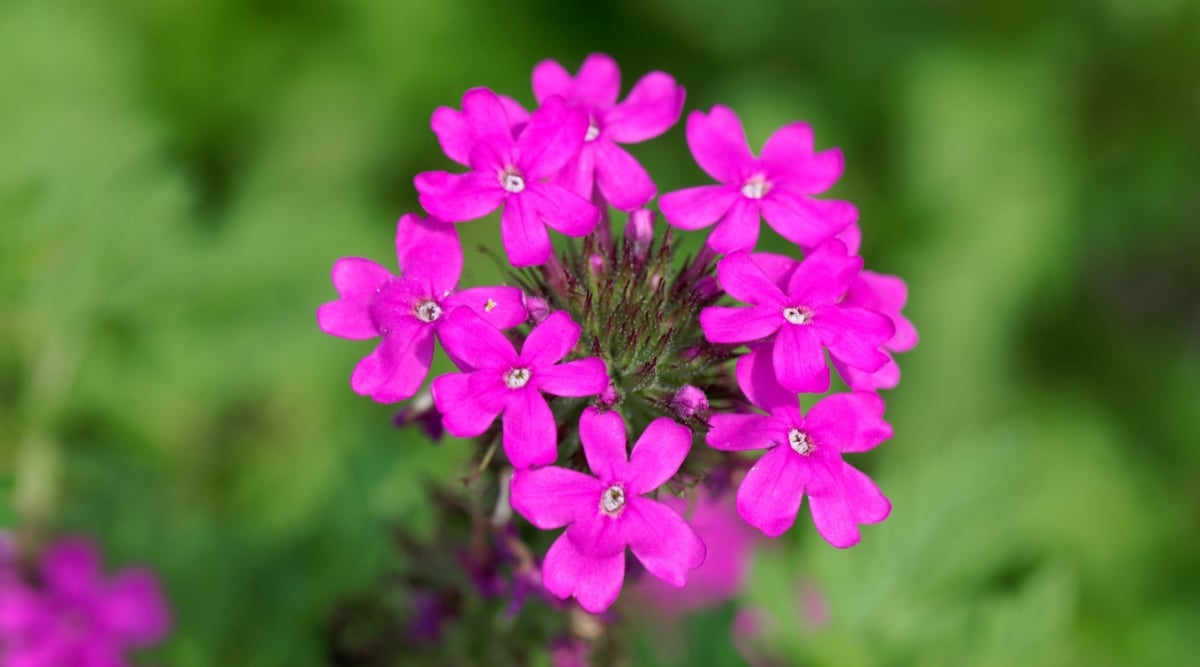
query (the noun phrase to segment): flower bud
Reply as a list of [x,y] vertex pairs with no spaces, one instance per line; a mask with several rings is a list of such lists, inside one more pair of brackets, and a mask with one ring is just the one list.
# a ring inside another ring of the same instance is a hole
[[525,305],[529,319],[534,325],[539,324],[548,317],[551,311],[548,303],[542,298],[533,296],[525,295]]
[[655,212],[645,209],[638,209],[630,214],[625,230],[625,241],[633,258],[640,262],[645,260],[654,236],[654,224]]
[[418,394],[402,409],[393,416],[393,424],[398,427],[414,425],[418,427],[435,443],[440,441],[445,432],[441,415],[435,407],[431,392],[427,389]]
[[705,393],[697,387],[690,385],[683,385],[676,393],[671,402],[671,406],[680,420],[687,420],[695,416],[703,418],[708,414],[709,406]]

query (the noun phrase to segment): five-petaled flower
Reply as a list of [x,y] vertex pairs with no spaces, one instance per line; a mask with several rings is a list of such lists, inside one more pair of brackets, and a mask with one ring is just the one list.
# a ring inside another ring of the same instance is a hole
[[547,590],[563,599],[573,595],[586,611],[601,612],[616,600],[623,584],[626,545],[651,574],[679,588],[686,583],[687,573],[704,563],[706,548],[693,529],[671,508],[646,496],[674,476],[690,450],[691,436],[689,429],[661,416],[650,423],[627,458],[625,423],[617,412],[600,413],[596,408],[587,408],[580,419],[579,430],[584,453],[593,475],[555,466],[515,472],[511,482],[512,507],[540,529],[567,528],[550,547],[543,565],[543,582]]
[[[554,175],[580,151],[586,134],[588,116],[582,110],[568,108],[560,96],[551,97],[533,114],[514,140],[511,121],[499,96],[484,87],[469,90],[463,97],[464,116],[470,119],[468,163],[472,170],[462,175],[440,171],[419,173],[414,180],[421,205],[430,213],[446,221],[459,222],[477,219],[502,206],[501,231],[503,244],[513,267],[540,265],[549,259],[552,248],[546,225],[569,236],[583,236],[592,231],[599,219],[599,211],[592,203],[558,184],[543,181]],[[462,156],[462,144],[454,143],[453,158]]]
[[560,363],[574,348],[582,331],[566,311],[555,311],[535,327],[526,338],[519,354],[504,335],[469,309],[460,308],[453,312],[439,333],[443,346],[463,372],[444,375],[434,381],[432,387],[435,404],[444,417],[443,424],[449,433],[458,437],[473,437],[481,434],[502,414],[504,452],[517,469],[552,463],[557,458],[555,418],[541,392],[558,396],[581,397],[599,394],[608,387],[609,379],[604,361],[596,356]]
[[[791,392],[823,392],[829,389],[830,377],[822,349],[827,348],[833,357],[849,365],[871,372],[879,369],[888,359],[879,349],[894,333],[889,317],[870,310],[846,305],[842,300],[863,265],[860,257],[847,255],[845,246],[835,238],[823,244],[790,269],[785,288],[781,288],[777,276],[769,275],[763,268],[774,271],[774,265],[760,264],[749,253],[739,252],[727,256],[718,264],[718,281],[728,294],[752,306],[748,308],[710,307],[701,312],[700,321],[708,340],[719,343],[752,342],[772,337],[770,358],[778,383]],[[754,348],[760,359],[765,357],[765,346]]]
[[623,102],[617,102],[620,86],[620,72],[614,60],[605,54],[592,54],[586,58],[574,79],[557,61],[547,60],[539,63],[533,71],[532,83],[537,102],[544,103],[554,95],[562,96],[569,105],[586,111],[588,120],[584,143],[578,154],[559,171],[554,181],[589,199],[596,185],[606,201],[621,210],[631,211],[644,205],[654,196],[656,188],[646,171],[630,154],[618,145],[642,142],[660,135],[677,122],[681,114],[685,96],[684,89],[668,74],[656,70],[640,78]]
[[794,523],[805,493],[818,531],[832,546],[843,548],[856,544],[860,540],[859,525],[878,523],[890,514],[890,502],[865,474],[843,461],[842,453],[867,451],[892,436],[891,426],[883,419],[884,402],[876,393],[833,394],[814,404],[805,417],[794,404],[776,406],[767,414],[716,414],[711,417],[707,443],[714,448],[729,451],[768,449],[747,473],[737,492],[737,510],[744,519],[770,537],[778,537]]
[[170,614],[155,577],[145,570],[128,570],[107,581],[103,577],[98,556],[91,545],[79,539],[56,543],[42,557],[38,585],[31,585],[14,576],[0,576],[0,665],[57,665],[125,665],[127,652],[155,644],[163,638],[170,626]]
[[408,214],[398,220],[395,242],[400,272],[396,277],[388,269],[368,259],[353,257],[340,259],[333,265],[332,280],[340,298],[322,305],[316,313],[320,328],[327,334],[350,339],[382,338],[376,349],[356,366],[350,379],[353,390],[385,404],[413,397],[424,381],[432,360],[434,336],[452,310],[464,306],[484,316],[495,326],[504,330],[521,323],[525,317],[522,291],[510,286],[475,287],[458,291],[457,284],[463,268],[463,255],[455,226],[437,220]]
[[837,148],[814,153],[812,129],[805,122],[787,124],[767,139],[759,158],[751,153],[740,119],[731,109],[717,105],[707,115],[696,110],[688,116],[687,140],[696,161],[706,173],[722,184],[695,187],[665,194],[660,199],[660,209],[670,224],[685,230],[700,229],[720,220],[708,240],[708,245],[719,254],[753,249],[757,243],[761,216],[785,239],[804,246],[815,246],[830,238],[857,219],[857,209],[846,201],[817,199],[812,196],[831,188],[843,172],[843,155]]

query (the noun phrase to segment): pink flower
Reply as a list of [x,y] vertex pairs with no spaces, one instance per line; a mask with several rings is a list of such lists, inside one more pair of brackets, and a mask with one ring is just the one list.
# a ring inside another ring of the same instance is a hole
[[399,277],[371,260],[355,257],[339,259],[334,265],[331,277],[340,298],[322,305],[316,313],[321,331],[335,336],[357,340],[381,337],[380,344],[354,368],[350,383],[354,391],[385,404],[413,397],[423,382],[432,361],[434,337],[449,312],[462,305],[483,315],[494,325],[503,329],[520,324],[525,316],[521,291],[513,287],[478,287],[455,291],[464,262],[456,228],[449,224],[408,214],[399,219],[395,241],[400,273]]
[[[748,308],[710,307],[701,311],[700,322],[709,341],[719,343],[751,342],[772,337],[772,367],[779,384],[791,392],[823,392],[829,389],[830,377],[822,349],[828,349],[833,357],[853,367],[872,372],[884,365],[888,359],[878,348],[894,335],[891,322],[886,316],[863,308],[845,305],[841,301],[862,267],[862,258],[847,255],[845,246],[835,239],[820,246],[794,268],[785,290],[746,252],[730,254],[718,264],[718,279],[723,289],[732,296],[752,305]],[[763,355],[761,346],[755,352]]]
[[675,474],[690,450],[691,431],[663,416],[652,421],[634,447],[627,461],[625,423],[617,412],[600,413],[596,408],[587,408],[580,419],[580,437],[588,464],[595,477],[566,468],[551,467],[515,472],[511,482],[511,506],[541,530],[568,527],[551,546],[543,563],[543,582],[548,591],[563,599],[573,595],[584,609],[596,614],[608,608],[618,597],[623,583],[626,545],[651,574],[679,588],[685,584],[688,571],[699,567],[705,560],[705,545],[680,515],[666,505],[642,496],[657,489]]
[[147,571],[129,570],[108,581],[102,577],[99,560],[92,545],[81,541],[64,541],[53,546],[42,558],[40,586],[29,585],[16,578],[0,578],[0,665],[92,665],[108,667],[126,664],[126,654],[129,650],[152,645],[164,637],[170,626],[169,612],[155,577]]
[[830,238],[857,219],[857,209],[848,202],[812,198],[831,187],[843,172],[843,157],[839,148],[814,153],[812,130],[807,124],[799,122],[788,124],[778,130],[766,141],[760,157],[756,158],[750,151],[741,122],[732,109],[716,105],[708,115],[695,110],[688,117],[687,137],[693,156],[702,169],[722,184],[690,188],[662,195],[659,207],[670,224],[685,230],[697,230],[720,220],[707,243],[719,253],[753,249],[758,240],[760,214],[784,238],[804,246],[814,246]]
[[562,96],[570,106],[586,110],[589,121],[582,150],[555,176],[554,181],[587,198],[592,198],[594,183],[608,202],[623,211],[631,211],[646,204],[655,194],[656,188],[643,167],[618,144],[638,143],[660,135],[677,122],[681,114],[686,92],[670,75],[657,71],[647,74],[638,81],[623,102],[616,103],[620,87],[620,74],[617,64],[606,54],[592,54],[585,60],[574,78],[558,63],[552,60],[543,61],[534,68],[532,83],[536,99],[541,104],[554,95]]
[[864,308],[885,314],[894,324],[894,334],[882,347],[888,362],[874,372],[867,372],[846,364],[837,359],[833,359],[833,366],[851,389],[858,391],[871,391],[894,388],[900,381],[900,368],[891,354],[910,351],[918,343],[918,335],[914,326],[901,312],[907,300],[907,286],[902,278],[863,270],[852,285],[843,301],[844,305]]
[[882,418],[885,402],[876,394],[862,392],[828,396],[815,404],[806,417],[794,405],[774,407],[769,414],[713,414],[706,442],[714,448],[727,451],[768,449],[747,473],[737,492],[737,511],[747,522],[770,537],[777,537],[790,528],[795,521],[803,497],[807,492],[811,512],[818,531],[833,546],[843,548],[856,544],[860,538],[858,525],[880,523],[890,512],[890,503],[867,476],[842,460],[842,453],[867,451],[892,435],[891,426]]
[[442,413],[445,430],[458,437],[472,437],[482,434],[498,416],[503,415],[503,447],[512,465],[519,469],[551,463],[557,458],[555,421],[542,392],[560,396],[582,397],[603,393],[609,382],[604,361],[596,356],[558,364],[575,346],[582,331],[566,311],[555,311],[535,327],[526,339],[519,355],[505,336],[469,309],[460,308],[451,314],[439,334],[448,353],[464,372],[439,376],[432,385],[435,404]]
[[557,184],[542,181],[557,172],[578,153],[584,142],[587,126],[587,114],[577,109],[569,109],[560,97],[551,97],[533,114],[516,139],[512,135],[510,120],[501,100],[490,90],[476,87],[463,96],[464,118],[472,124],[468,140],[460,130],[447,153],[454,159],[461,159],[466,143],[473,143],[467,155],[471,171],[462,175],[439,171],[419,173],[414,181],[422,206],[433,215],[451,222],[474,220],[502,207],[501,224],[502,240],[510,260],[516,268],[537,265],[549,260],[552,249],[546,225],[570,236],[583,236],[591,232],[599,218],[599,210],[587,200]]

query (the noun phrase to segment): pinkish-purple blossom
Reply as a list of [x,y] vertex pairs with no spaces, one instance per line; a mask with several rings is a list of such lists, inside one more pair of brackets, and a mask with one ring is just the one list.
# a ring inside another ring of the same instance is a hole
[[400,276],[370,260],[356,257],[338,259],[332,270],[332,280],[340,298],[322,305],[316,313],[321,330],[331,335],[356,340],[382,338],[375,350],[358,364],[350,377],[353,391],[385,404],[413,397],[425,379],[433,357],[434,338],[449,312],[463,306],[484,316],[493,325],[504,330],[521,323],[525,317],[522,292],[517,288],[497,286],[456,289],[464,262],[457,230],[450,224],[408,213],[398,221],[395,240]]
[[894,326],[894,335],[881,346],[888,361],[875,372],[864,371],[847,364],[836,358],[832,360],[835,369],[851,389],[858,391],[872,391],[895,388],[900,381],[900,369],[892,354],[910,351],[918,343],[918,334],[912,323],[901,312],[907,300],[907,286],[902,278],[863,270],[851,286],[843,302],[847,306],[859,307],[881,313],[889,318]]
[[625,550],[628,546],[649,573],[675,586],[684,586],[689,572],[704,563],[706,547],[682,516],[666,505],[646,497],[676,474],[691,448],[691,431],[663,416],[652,421],[627,457],[625,422],[617,412],[602,413],[590,407],[582,415],[579,428],[584,453],[593,475],[555,466],[515,472],[511,482],[512,507],[541,530],[567,527],[550,548],[543,563],[543,582],[548,591],[563,599],[573,595],[584,609],[596,613],[606,610],[619,596],[625,573]]
[[601,394],[609,384],[605,362],[596,356],[560,363],[576,346],[582,330],[565,311],[555,311],[531,331],[518,354],[509,340],[498,330],[469,309],[460,308],[451,314],[438,334],[447,352],[463,372],[444,375],[434,380],[432,387],[435,403],[443,415],[443,424],[448,432],[458,437],[473,437],[481,434],[502,414],[503,448],[512,465],[519,469],[552,463],[557,457],[555,420],[542,392],[557,396],[580,397]]
[[583,197],[592,198],[594,186],[598,188],[605,200],[620,210],[631,211],[646,204],[656,193],[655,185],[639,162],[617,144],[638,143],[659,136],[677,122],[682,111],[686,91],[670,75],[657,71],[648,73],[637,82],[624,101],[617,103],[620,86],[620,70],[612,58],[603,54],[591,54],[584,61],[574,78],[555,60],[545,60],[534,68],[532,83],[537,102],[544,103],[554,95],[563,97],[569,106],[585,110],[588,120],[584,143],[578,154],[560,170],[553,180]]
[[561,97],[550,97],[533,114],[514,140],[511,121],[502,101],[494,92],[483,88],[469,90],[463,97],[463,119],[471,124],[471,133],[455,130],[455,141],[450,143],[438,133],[453,160],[461,159],[466,143],[471,146],[466,155],[471,171],[463,174],[436,171],[419,173],[414,180],[421,205],[434,216],[450,222],[462,222],[480,218],[503,206],[501,221],[502,240],[511,263],[517,267],[540,265],[549,259],[552,249],[546,226],[569,236],[584,236],[592,231],[599,219],[599,210],[588,200],[553,182],[546,182],[574,157],[582,147],[587,130],[587,115],[582,110],[568,108]]
[[814,153],[812,129],[805,122],[786,124],[767,139],[760,157],[755,157],[750,150],[741,121],[731,109],[718,105],[708,115],[696,110],[688,116],[687,140],[696,161],[706,173],[722,184],[694,187],[665,194],[659,199],[660,208],[669,223],[681,229],[697,230],[718,222],[707,243],[720,254],[754,249],[759,235],[760,216],[783,237],[802,246],[815,246],[832,237],[857,219],[857,209],[846,201],[818,199],[814,197],[832,187],[843,172],[843,155],[837,148]]
[[794,523],[804,496],[808,495],[810,509],[818,532],[833,546],[843,548],[856,544],[860,540],[859,525],[882,522],[890,512],[890,503],[868,476],[842,460],[842,453],[867,451],[892,436],[891,426],[883,420],[884,402],[876,393],[833,394],[817,402],[804,416],[795,405],[773,407],[769,414],[716,414],[711,417],[707,441],[710,446],[724,451],[768,450],[747,473],[737,491],[737,507],[741,517],[770,537],[777,537],[787,531]]
[[[878,370],[888,359],[879,349],[893,334],[892,323],[885,315],[866,309],[847,305],[841,301],[862,267],[862,258],[847,255],[845,246],[836,239],[824,243],[791,270],[785,289],[748,253],[738,252],[725,257],[718,265],[718,281],[729,295],[751,305],[747,308],[710,307],[703,310],[699,319],[709,341],[719,343],[749,343],[770,338],[772,371],[781,386],[792,392],[823,392],[829,389],[830,377],[823,350],[827,348],[832,356],[846,364],[870,372]],[[761,358],[764,350],[761,346],[754,349]]]
[[42,556],[38,585],[27,583],[16,577],[0,577],[0,667],[57,666],[120,667],[127,664],[126,655],[132,650],[153,645],[165,636],[170,626],[169,612],[155,576],[146,570],[127,570],[108,581],[103,575],[99,558],[90,544],[78,539],[56,543]]

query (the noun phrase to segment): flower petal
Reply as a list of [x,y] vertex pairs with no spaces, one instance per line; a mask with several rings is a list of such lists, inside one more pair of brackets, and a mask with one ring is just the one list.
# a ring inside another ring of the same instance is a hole
[[480,286],[459,291],[440,301],[444,311],[450,312],[459,307],[468,307],[481,316],[497,329],[504,330],[521,324],[527,318],[523,294],[519,288],[504,286]]
[[786,291],[790,299],[798,305],[804,305],[811,308],[825,305],[838,303],[849,289],[861,269],[863,261],[861,257],[848,255],[845,246],[835,238],[821,245],[809,253],[792,275]]
[[715,343],[735,343],[755,341],[764,338],[780,330],[781,324],[786,323],[780,310],[769,306],[762,307],[758,306],[739,308],[714,306],[703,309],[700,314],[700,323],[707,339]]
[[780,446],[772,449],[762,456],[747,473],[737,492],[737,504],[739,515],[748,523],[761,531],[769,537],[777,537],[785,532],[794,524],[804,493],[804,482],[800,465],[790,448]]
[[529,204],[543,223],[561,233],[576,237],[585,236],[591,232],[599,220],[600,213],[597,207],[577,194],[555,183],[529,183],[521,198],[527,198]]
[[733,111],[726,106],[716,105],[707,115],[699,111],[694,111],[689,115],[687,123],[687,141],[694,158],[700,167],[714,179],[723,183],[740,185],[747,169],[753,165],[754,159],[748,144],[741,121]]
[[527,183],[549,177],[560,169],[577,154],[583,145],[588,126],[588,118],[584,111],[567,107],[562,97],[551,97],[545,101],[539,109],[535,111],[517,139],[515,155],[515,163],[526,179]]
[[380,403],[393,403],[412,397],[420,387],[428,372],[433,357],[433,331],[430,326],[415,320],[405,320],[399,327],[391,330],[370,355],[361,360],[352,373],[351,386],[356,393],[367,396]]
[[778,179],[784,180],[789,188],[805,194],[817,194],[830,188],[840,177],[843,171],[844,160],[840,149],[831,149],[814,154],[812,129],[806,123],[799,122],[786,125],[775,132],[765,143],[760,159]]
[[832,238],[859,217],[855,206],[845,201],[815,199],[783,187],[777,187],[769,192],[762,200],[762,215],[770,226],[786,239],[803,247],[812,247]]
[[464,174],[453,174],[445,172],[423,172],[415,177],[414,184],[419,193],[419,200],[423,208],[436,217],[449,222],[458,222],[477,219],[494,211],[505,199],[506,193],[495,174],[476,171]]
[[629,495],[641,495],[655,490],[676,474],[691,448],[692,435],[689,429],[666,417],[658,417],[650,423],[634,445],[626,473],[626,490]]
[[758,202],[742,197],[735,202],[717,224],[707,241],[708,246],[719,253],[730,253],[740,250],[752,251],[757,243],[760,229],[760,207]]
[[877,523],[885,519],[890,512],[890,503],[877,487],[867,476],[848,464],[843,464],[840,488],[835,492],[809,497],[810,509],[818,532],[832,545],[839,548],[847,548],[860,542],[859,524]]
[[726,451],[741,451],[763,449],[776,445],[775,438],[775,429],[771,428],[771,419],[768,415],[753,414],[715,413],[709,419],[709,431],[706,437],[707,444],[716,449]]
[[868,372],[852,367],[835,357],[831,359],[834,368],[851,390],[874,392],[885,389],[894,389],[898,384],[901,376],[900,367],[892,355],[884,349],[883,353],[889,360],[875,372]]
[[774,341],[769,340],[761,344],[751,345],[748,353],[738,358],[736,365],[736,375],[739,387],[751,404],[768,411],[774,407],[796,405],[796,393],[784,387],[777,378],[773,359]]
[[532,75],[532,87],[536,101],[540,104],[552,96],[569,97],[573,84],[573,78],[563,66],[553,59],[547,59],[540,62],[534,67]]
[[517,268],[540,265],[549,259],[552,252],[552,247],[547,230],[540,217],[521,194],[508,197],[501,219],[501,230],[502,242],[512,265]]
[[520,357],[521,364],[537,369],[553,365],[570,353],[577,343],[582,331],[581,327],[571,319],[570,313],[564,309],[551,314],[531,331],[523,344]]
[[400,276],[418,279],[434,298],[455,288],[462,272],[463,256],[458,233],[454,225],[431,217],[423,219],[415,214],[406,214],[398,220],[395,240]]
[[554,466],[544,468],[514,471],[511,480],[511,504],[514,509],[538,528],[544,530],[562,527],[596,511],[598,500],[605,489],[600,481],[581,472]]
[[592,197],[595,183],[595,157],[597,142],[588,142],[583,145],[578,154],[564,165],[549,181],[585,199],[590,201]]
[[915,347],[919,338],[914,326],[901,312],[907,301],[907,286],[904,280],[896,276],[867,271],[862,271],[850,289],[845,301],[845,305],[861,306],[884,314],[892,320],[896,332],[886,344],[887,349],[896,352],[905,352]]
[[471,309],[459,307],[453,310],[445,320],[437,329],[437,335],[443,346],[454,359],[460,360],[472,369],[485,368],[506,370],[517,365],[519,358],[511,343],[498,329]]
[[131,570],[120,574],[109,584],[98,610],[105,626],[120,638],[120,643],[132,646],[146,646],[159,641],[166,633],[170,625],[170,616],[167,604],[155,577],[147,571]]
[[487,88],[479,87],[468,90],[462,97],[463,118],[477,140],[490,141],[501,138],[503,143],[511,142],[511,123],[503,102],[497,94]]
[[712,185],[689,188],[665,194],[659,198],[659,207],[664,216],[671,225],[684,230],[696,230],[709,226],[726,214],[729,209],[743,197],[735,186]]
[[688,572],[701,566],[705,562],[706,548],[694,529],[676,512],[664,504],[644,498],[630,498],[620,519],[625,537],[633,553],[651,574],[677,587],[684,587]]
[[718,281],[725,292],[736,299],[752,305],[767,306],[780,309],[780,317],[782,320],[782,309],[785,304],[786,296],[778,286],[760,267],[753,257],[745,252],[735,252],[722,259],[717,266]]
[[445,106],[436,108],[431,118],[431,128],[437,137],[444,153],[452,160],[464,166],[469,165],[469,157],[476,141],[474,133],[464,115],[458,110]]
[[760,155],[761,161],[766,165],[772,167],[772,171],[779,171],[790,174],[795,170],[798,162],[802,162],[813,155],[813,134],[810,124],[803,122],[794,122],[783,126],[772,133],[765,143]]
[[811,326],[787,324],[781,328],[775,339],[772,360],[777,378],[782,386],[793,392],[800,393],[822,393],[829,390],[830,374],[818,336]]
[[834,307],[820,310],[817,316],[813,318],[812,327],[818,334],[822,343],[828,348],[831,354],[848,365],[870,372],[878,371],[889,359],[880,349],[893,335],[894,330],[891,320],[882,314],[861,308],[849,307]]
[[616,411],[601,413],[594,407],[588,407],[581,415],[579,427],[580,436],[586,459],[591,470],[604,485],[624,481],[627,464],[626,437],[624,420]]
[[638,143],[661,135],[679,120],[685,100],[685,89],[677,84],[675,78],[658,70],[647,74],[640,79],[622,102],[604,113],[602,134],[616,143]]
[[862,452],[873,448],[882,442],[892,437],[892,427],[883,418],[885,403],[877,394],[865,392],[832,394],[814,404],[805,418],[805,429],[813,434],[819,441],[833,443],[843,452]]
[[593,142],[597,185],[607,201],[619,210],[632,211],[645,205],[656,194],[656,187],[645,170],[635,158],[622,148],[606,139],[600,138]]
[[599,108],[611,107],[616,102],[620,88],[620,74],[618,65],[610,56],[600,53],[592,53],[585,59],[574,79],[570,97],[579,102]]
[[764,274],[781,290],[786,288],[792,275],[799,266],[800,260],[789,256],[772,253],[760,252],[754,252],[750,256],[753,261]]
[[511,390],[507,393],[506,407],[502,416],[503,432],[502,440],[505,452],[512,465],[519,470],[533,466],[551,464],[557,457],[557,431],[554,417],[544,397],[531,385],[521,389]]
[[41,574],[47,588],[57,594],[68,598],[79,599],[90,598],[99,593],[102,586],[100,559],[94,546],[89,542],[79,539],[67,539],[54,543],[41,559]]
[[339,299],[321,305],[317,312],[318,327],[327,334],[354,340],[376,338],[380,334],[370,316],[370,305],[378,288],[392,278],[392,274],[382,266],[370,260],[354,257],[339,259],[332,268],[332,281],[339,294]]
[[600,394],[608,387],[609,381],[605,362],[596,356],[550,366],[540,367],[532,377],[533,381],[540,390],[556,396],[583,397]]
[[489,397],[479,395],[473,386],[472,376],[488,371],[472,373],[453,373],[440,376],[433,381],[431,388],[436,407],[443,417],[443,425],[450,434],[459,437],[475,437],[486,431],[493,423],[501,410],[493,404],[499,401],[484,400]]
[[573,595],[585,610],[594,613],[600,613],[607,609],[619,596],[624,578],[625,556],[623,550],[603,556],[588,554],[579,550],[565,534],[555,541],[547,552],[542,569],[542,581],[547,590],[563,600]]

